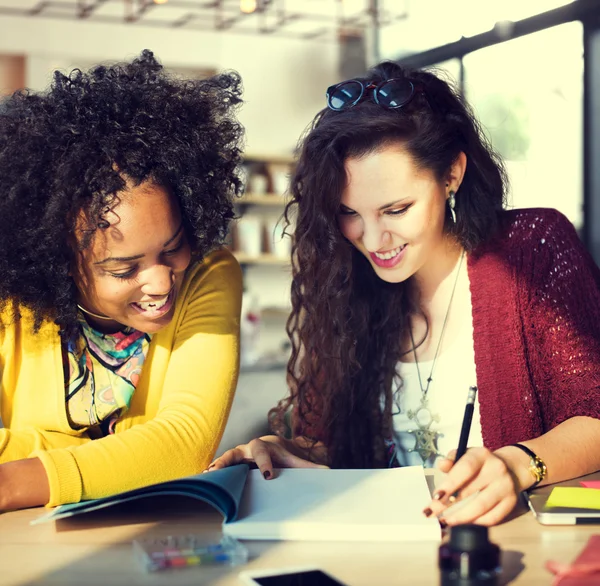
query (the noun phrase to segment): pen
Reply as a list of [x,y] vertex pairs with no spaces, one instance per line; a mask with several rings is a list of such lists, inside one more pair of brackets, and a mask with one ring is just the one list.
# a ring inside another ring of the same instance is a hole
[[189,535],[187,536],[169,536],[165,538],[134,540],[133,545],[135,557],[145,570],[150,572],[192,566],[225,565],[233,566],[246,563],[248,559],[248,551],[246,547],[235,539],[224,535],[218,543],[211,543],[209,538],[202,536]]
[[212,564],[230,564],[233,560],[233,555],[218,545],[210,547],[206,547],[194,549],[180,550],[174,549],[154,552],[150,554],[150,570],[166,569],[172,567],[177,567]]
[[477,386],[471,386],[469,389],[461,430],[458,446],[455,459],[455,463],[466,453],[467,446],[472,420],[477,390]]
[[[459,440],[458,446],[454,463],[456,463],[465,453],[467,449],[468,439],[469,437],[477,390],[477,386],[470,386],[468,392],[464,415]],[[451,496],[451,502],[455,501],[458,495],[458,491]]]

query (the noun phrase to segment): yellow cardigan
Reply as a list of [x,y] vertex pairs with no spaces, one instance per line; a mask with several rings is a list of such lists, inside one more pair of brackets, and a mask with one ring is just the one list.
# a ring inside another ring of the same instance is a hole
[[0,463],[37,456],[44,465],[50,484],[50,506],[102,497],[124,491],[201,472],[211,461],[220,442],[229,413],[237,381],[239,364],[239,327],[242,287],[241,269],[233,256],[225,250],[218,250],[189,268],[177,300],[174,317],[170,324],[152,337],[142,374],[129,409],[117,424],[115,434],[92,440],[87,430],[72,430],[67,421],[61,347],[56,324],[46,323],[35,336],[31,328],[31,314],[23,310],[21,320],[0,327],[0,410],[5,429],[0,429]]

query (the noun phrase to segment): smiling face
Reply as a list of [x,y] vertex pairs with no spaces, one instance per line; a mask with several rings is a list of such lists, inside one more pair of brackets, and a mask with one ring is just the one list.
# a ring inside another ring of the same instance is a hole
[[[90,246],[78,254],[75,281],[79,294],[78,303],[87,310],[111,319],[98,319],[85,314],[86,320],[94,327],[103,332],[113,332],[128,326],[146,333],[154,333],[169,324],[174,314],[175,301],[191,258],[191,252],[182,224],[181,216],[176,199],[166,189],[151,182],[145,182],[120,194],[121,201],[102,217],[110,224],[107,229],[97,229]],[[79,229],[83,229],[84,221],[82,217]]]
[[344,236],[368,259],[376,273],[382,280],[393,283],[405,281],[412,276],[427,272],[440,260],[448,256],[448,238],[444,231],[445,208],[449,190],[457,191],[464,172],[466,158],[462,153],[448,174],[446,181],[438,181],[431,171],[417,167],[412,158],[400,145],[389,145],[359,158],[351,158],[346,161],[347,184],[342,194],[339,215],[339,225]]

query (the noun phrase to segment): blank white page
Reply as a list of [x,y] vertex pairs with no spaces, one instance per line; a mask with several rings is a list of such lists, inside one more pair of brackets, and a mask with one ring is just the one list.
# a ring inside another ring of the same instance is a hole
[[421,512],[431,498],[422,466],[400,468],[359,470],[299,469],[282,469],[274,471],[278,477],[266,481],[258,470],[251,470],[246,481],[238,520],[224,525],[223,532],[240,539],[290,540],[398,541],[441,540],[441,530],[436,518],[426,518]]

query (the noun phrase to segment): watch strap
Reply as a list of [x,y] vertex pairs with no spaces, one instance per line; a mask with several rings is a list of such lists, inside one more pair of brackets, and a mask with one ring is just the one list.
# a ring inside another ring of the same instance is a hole
[[543,481],[547,475],[547,467],[543,460],[528,447],[519,443],[515,443],[510,445],[517,448],[518,448],[528,455],[530,458],[530,462],[529,469],[535,479],[534,483],[526,490],[530,490],[536,487],[539,483]]

